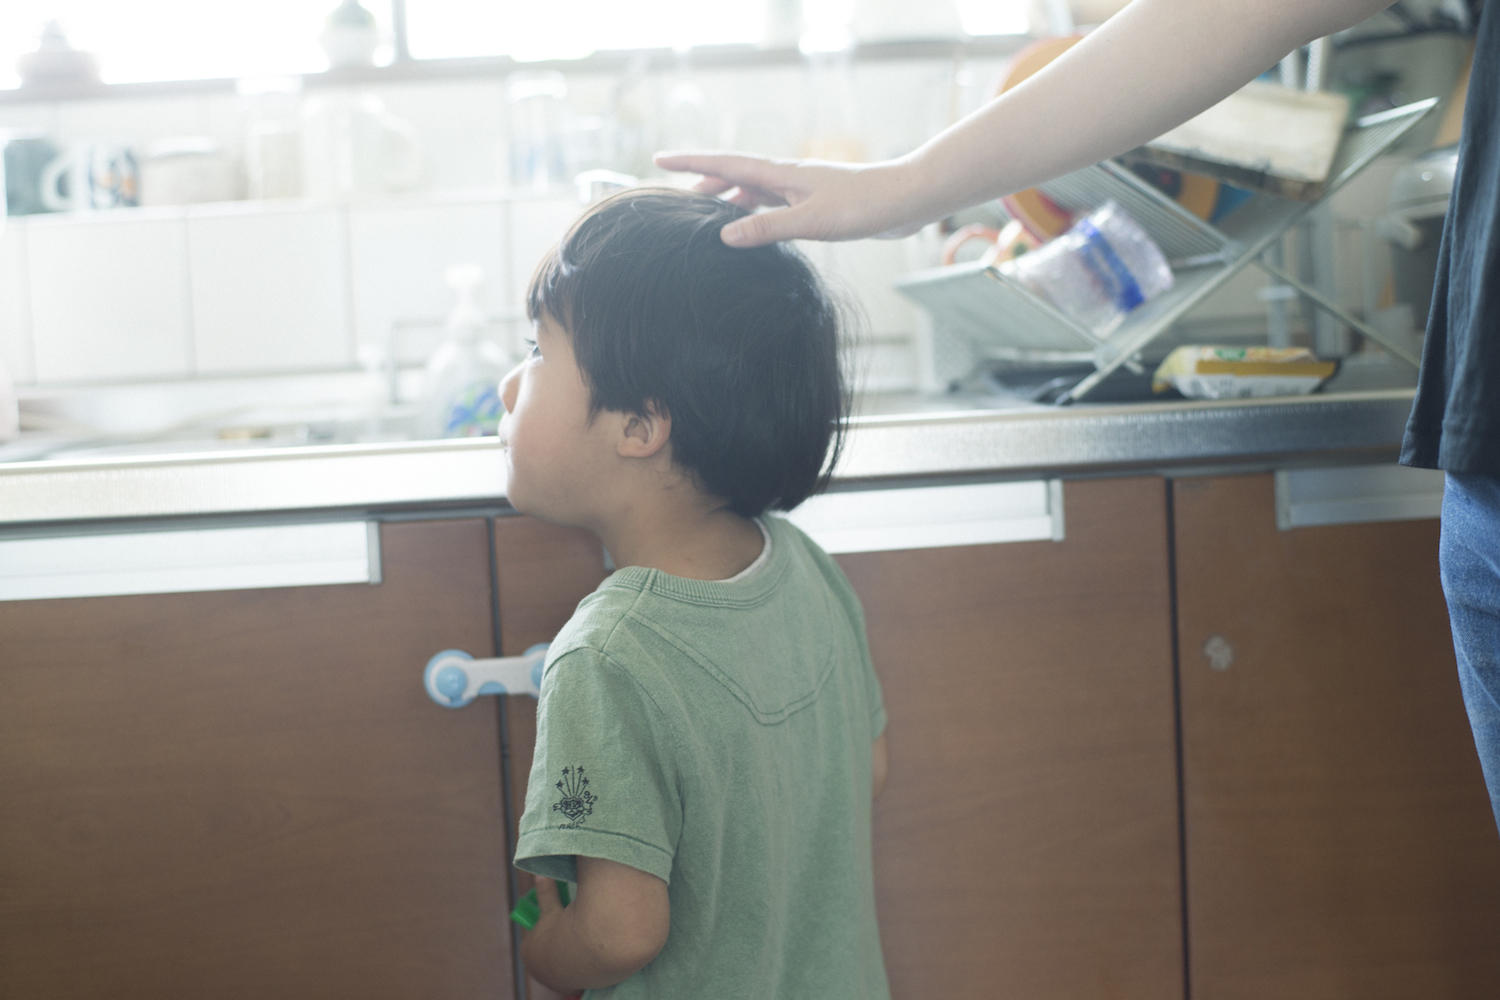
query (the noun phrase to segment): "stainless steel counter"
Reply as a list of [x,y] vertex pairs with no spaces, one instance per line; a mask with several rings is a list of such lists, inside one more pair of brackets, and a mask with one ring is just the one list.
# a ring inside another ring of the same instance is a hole
[[[1207,470],[1371,463],[1394,460],[1412,398],[1411,389],[1262,400],[909,412],[855,418],[837,479],[841,488],[900,481],[1048,478],[1153,471],[1177,473]],[[57,529],[65,522],[305,511],[392,511],[421,507],[501,504],[505,493],[503,465],[495,439],[387,444],[273,448],[231,453],[210,451],[166,456],[0,464],[0,525]]]

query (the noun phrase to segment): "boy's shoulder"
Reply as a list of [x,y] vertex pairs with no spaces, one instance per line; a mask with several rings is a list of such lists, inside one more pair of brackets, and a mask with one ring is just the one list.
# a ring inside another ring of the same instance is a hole
[[782,653],[782,644],[824,645],[845,631],[856,644],[862,644],[863,621],[858,601],[836,562],[785,517],[767,516],[762,519],[772,540],[768,563],[744,579],[731,582],[689,580],[638,566],[618,570],[582,601],[553,642],[547,658],[548,672],[563,657],[605,663],[624,671],[648,691],[658,683],[671,684],[681,659],[692,660],[722,681],[739,672],[735,664],[748,655]]
[[548,656],[549,664],[565,654],[580,650],[591,650],[606,656],[616,633],[628,619],[632,608],[639,602],[644,590],[633,580],[626,579],[621,572],[617,571],[601,583],[598,588],[583,599],[550,645]]

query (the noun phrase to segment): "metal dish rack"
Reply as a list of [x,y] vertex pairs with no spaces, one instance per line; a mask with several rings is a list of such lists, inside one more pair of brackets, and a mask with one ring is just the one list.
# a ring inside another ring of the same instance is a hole
[[1303,203],[1258,193],[1213,227],[1111,160],[1102,162],[1038,186],[1050,199],[1074,214],[1084,214],[1113,199],[1156,241],[1174,270],[1174,287],[1129,313],[1117,327],[1101,337],[999,270],[972,262],[925,270],[897,279],[894,286],[931,312],[934,321],[970,340],[983,350],[1019,360],[1055,360],[1067,357],[1089,357],[1096,369],[1058,399],[1059,404],[1079,401],[1121,365],[1139,372],[1138,353],[1237,272],[1252,262],[1321,308],[1414,366],[1420,361],[1412,346],[1351,316],[1326,296],[1265,258],[1265,252],[1313,208],[1345,184],[1411,129],[1438,102],[1432,98],[1359,119],[1347,130],[1332,165],[1329,181],[1320,199]]

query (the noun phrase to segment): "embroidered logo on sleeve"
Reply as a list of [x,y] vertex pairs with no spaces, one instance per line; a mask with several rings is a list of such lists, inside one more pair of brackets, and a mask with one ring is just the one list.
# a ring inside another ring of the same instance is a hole
[[588,790],[589,780],[585,775],[583,766],[579,766],[575,768],[565,767],[562,771],[563,778],[554,785],[562,795],[561,799],[552,806],[554,812],[561,812],[568,822],[562,825],[564,829],[576,829],[582,824],[584,817],[591,815],[593,805],[598,799]]

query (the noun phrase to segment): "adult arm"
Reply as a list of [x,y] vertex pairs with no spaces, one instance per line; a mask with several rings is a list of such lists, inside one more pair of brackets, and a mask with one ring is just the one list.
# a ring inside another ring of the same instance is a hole
[[537,879],[537,894],[542,913],[534,929],[526,935],[521,947],[521,957],[530,976],[561,993],[612,986],[634,974],[655,958],[667,940],[670,918],[667,884],[655,876],[613,861],[577,856],[577,896],[570,906],[563,908],[553,879]]
[[754,215],[723,227],[725,243],[748,247],[791,238],[838,240],[903,235],[959,209],[1016,191],[1142,145],[1225,98],[1302,44],[1350,26],[1388,7],[1393,0],[1135,0],[1047,67],[902,158],[872,164],[849,165],[706,153],[663,153],[656,160],[663,169],[704,174],[700,189],[748,206],[779,205],[788,207]]

